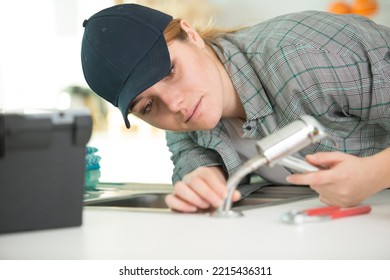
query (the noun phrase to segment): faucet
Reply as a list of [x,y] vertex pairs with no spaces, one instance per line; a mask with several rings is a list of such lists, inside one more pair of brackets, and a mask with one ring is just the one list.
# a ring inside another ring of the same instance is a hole
[[231,210],[233,193],[242,179],[248,174],[254,171],[264,165],[272,166],[278,164],[303,172],[308,171],[316,171],[319,169],[305,161],[291,156],[294,153],[311,144],[319,141],[327,136],[324,127],[312,116],[305,115],[261,140],[256,143],[258,154],[246,162],[234,173],[230,176],[227,182],[227,194],[222,205],[217,209],[211,215],[215,217],[236,217],[244,215],[239,211]]

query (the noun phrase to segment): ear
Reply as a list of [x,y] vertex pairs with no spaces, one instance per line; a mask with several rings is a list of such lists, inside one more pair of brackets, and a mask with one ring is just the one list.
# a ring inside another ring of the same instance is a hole
[[180,23],[180,27],[187,33],[189,40],[196,44],[196,45],[200,47],[204,47],[205,45],[204,41],[200,36],[196,30],[186,21],[185,20],[181,20]]

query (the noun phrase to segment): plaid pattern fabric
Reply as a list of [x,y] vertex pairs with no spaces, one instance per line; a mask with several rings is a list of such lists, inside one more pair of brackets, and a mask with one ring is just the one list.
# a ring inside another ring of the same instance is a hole
[[[214,48],[224,65],[245,108],[247,120],[243,126],[245,133],[244,137],[259,139],[290,123],[302,115],[312,115],[326,127],[330,136],[319,143],[301,150],[300,154],[304,155],[319,151],[339,151],[359,156],[370,156],[390,146],[390,28],[378,25],[366,18],[353,15],[337,15],[315,11],[308,11],[281,16],[218,39]],[[179,180],[186,174],[200,166],[222,165],[230,175],[242,164],[223,126],[220,122],[212,131],[187,132],[177,133],[168,131],[166,135],[174,166],[173,182]]]

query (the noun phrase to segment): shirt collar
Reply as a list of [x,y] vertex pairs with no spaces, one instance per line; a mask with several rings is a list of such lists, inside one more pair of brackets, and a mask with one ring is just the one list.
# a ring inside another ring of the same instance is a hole
[[[256,71],[251,62],[245,49],[245,45],[239,48],[234,40],[234,34],[229,37],[224,37],[217,40],[218,44],[222,47],[222,51],[218,46],[213,45],[213,47],[224,66],[244,107],[247,118],[247,122],[249,122],[268,115],[272,113],[273,111],[271,104],[266,94]],[[261,55],[257,54],[256,60],[261,62]],[[261,67],[261,63],[255,62],[258,63],[257,67]]]

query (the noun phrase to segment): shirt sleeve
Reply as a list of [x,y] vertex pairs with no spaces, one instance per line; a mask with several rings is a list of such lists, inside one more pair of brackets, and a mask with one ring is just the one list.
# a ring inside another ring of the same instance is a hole
[[178,132],[166,131],[166,135],[167,145],[172,155],[171,159],[174,165],[172,180],[173,184],[174,183],[181,180],[187,174],[199,167],[204,166],[211,166],[222,165],[223,167],[223,162],[219,154],[215,151],[198,145],[194,139],[195,135],[191,135],[191,132]]

